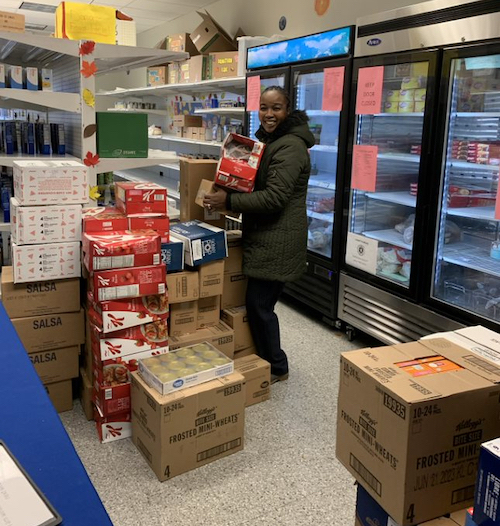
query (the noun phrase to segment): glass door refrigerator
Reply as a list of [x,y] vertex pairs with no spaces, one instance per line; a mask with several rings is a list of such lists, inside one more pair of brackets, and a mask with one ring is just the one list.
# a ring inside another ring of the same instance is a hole
[[[308,237],[308,270],[302,278],[286,286],[285,293],[320,313],[325,321],[332,323],[337,319],[338,269],[338,258],[334,257],[339,248],[341,232],[339,227],[341,216],[342,178],[344,171],[349,92],[352,59],[351,55],[353,27],[346,27],[312,35],[256,47],[248,49],[247,72],[247,104],[250,99],[249,86],[260,81],[259,93],[269,86],[278,84],[289,91],[293,109],[305,110],[309,117],[309,126],[317,143],[310,149],[311,169],[307,195]],[[258,111],[247,111],[247,129],[249,137],[254,137],[259,126]]]

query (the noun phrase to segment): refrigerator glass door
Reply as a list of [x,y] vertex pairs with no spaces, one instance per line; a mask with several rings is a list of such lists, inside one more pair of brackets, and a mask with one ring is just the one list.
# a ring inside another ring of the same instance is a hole
[[429,61],[420,61],[358,69],[358,88],[356,102],[356,120],[351,177],[349,221],[346,254],[346,263],[402,288],[409,289],[414,242],[413,238],[421,157],[424,115],[429,67]]
[[439,219],[436,241],[432,296],[443,302],[491,320],[500,321],[500,206],[498,194],[498,180],[500,160],[500,55],[452,59],[448,100],[447,141],[442,171]]
[[332,244],[334,217],[337,164],[340,117],[340,111],[323,111],[323,93],[324,69],[297,73],[294,80],[294,105],[296,109],[305,110],[310,118],[309,126],[316,140],[316,144],[310,149],[311,163],[311,173],[307,195],[308,235],[308,248],[311,252],[328,258],[332,258]]

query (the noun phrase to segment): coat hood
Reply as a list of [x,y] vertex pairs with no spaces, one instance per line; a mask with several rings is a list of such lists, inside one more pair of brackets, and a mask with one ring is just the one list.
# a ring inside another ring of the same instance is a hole
[[292,134],[301,138],[309,149],[315,144],[315,139],[309,128],[308,124],[309,118],[304,110],[294,110],[271,134],[267,133],[261,125],[256,133],[256,137],[262,142],[268,144],[287,134]]

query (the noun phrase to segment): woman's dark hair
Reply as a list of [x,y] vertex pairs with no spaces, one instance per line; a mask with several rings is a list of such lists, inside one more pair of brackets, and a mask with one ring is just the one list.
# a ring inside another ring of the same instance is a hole
[[290,110],[291,108],[291,102],[289,94],[289,92],[280,86],[276,85],[272,86],[270,86],[265,89],[261,94],[262,95],[270,91],[276,91],[282,95],[285,99],[286,101],[287,109]]

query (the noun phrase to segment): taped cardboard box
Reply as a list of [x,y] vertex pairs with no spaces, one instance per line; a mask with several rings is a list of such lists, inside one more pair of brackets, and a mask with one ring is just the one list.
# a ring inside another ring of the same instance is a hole
[[59,413],[72,410],[73,408],[72,380],[65,380],[65,381],[48,384],[45,384],[45,388],[48,394],[50,399],[56,410]]
[[343,353],[341,357],[341,375],[338,408],[337,437],[337,457],[394,520],[403,525],[419,523],[463,508],[472,503],[480,443],[498,436],[498,416],[500,412],[500,368],[487,359],[446,339],[438,338],[412,343]]
[[94,416],[93,392],[93,388],[92,384],[83,368],[80,368],[80,400],[82,408],[87,420],[93,420]]
[[78,377],[80,345],[64,348],[45,351],[30,353],[28,355],[37,373],[44,384],[53,383]]
[[192,83],[197,83],[209,79],[210,65],[209,57],[206,55],[198,55],[179,63],[179,84]]
[[237,373],[165,395],[160,395],[155,389],[148,386],[137,373],[132,373],[132,437],[135,444],[160,481],[164,481],[218,459],[242,450],[244,442],[245,400],[245,388],[244,377]]
[[241,351],[248,348],[253,347],[254,344],[248,321],[246,306],[242,306],[229,308],[222,311],[221,316],[222,321],[223,321],[234,330],[235,336],[235,352]]
[[2,293],[2,303],[10,318],[21,318],[30,316],[47,315],[65,312],[78,312],[80,308],[80,282],[79,278],[18,284],[13,283],[13,268],[4,266],[1,273]]
[[203,203],[204,198],[206,194],[213,193],[214,186],[214,182],[206,179],[203,179],[200,184],[198,191],[196,195],[195,202],[198,206],[202,208],[204,221],[219,221],[223,220],[223,216],[229,213],[227,210],[211,210],[205,207]]
[[224,51],[233,51],[237,49],[235,42],[223,28],[209,15],[207,11],[203,12],[197,11],[198,15],[203,19],[202,23],[190,34],[191,39],[200,53],[206,53]]
[[498,526],[500,517],[498,515],[499,495],[498,491],[500,478],[500,439],[496,438],[481,445],[475,495],[473,514],[472,520],[479,526]]
[[224,260],[220,260],[209,263],[200,266],[198,271],[200,282],[200,298],[203,298],[221,295],[223,291],[224,275]]
[[224,275],[224,282],[222,298],[222,309],[224,310],[229,308],[236,307],[246,304],[246,293],[248,281],[247,276],[240,272],[226,273]]
[[25,31],[25,15],[15,13],[0,11],[0,31],[22,33]]
[[235,370],[245,377],[246,389],[246,399],[245,403],[246,407],[268,400],[270,397],[270,391],[271,371],[269,362],[266,361],[255,355],[235,359]]
[[225,261],[225,273],[242,273],[243,252],[242,239],[242,230],[228,230],[226,233],[227,237],[228,249],[228,256]]
[[231,51],[229,52],[222,52],[210,53],[209,58],[209,63],[210,79],[230,78],[238,76],[238,69],[239,51]]
[[166,280],[170,305],[177,303],[196,300],[199,298],[199,277],[197,271],[184,271],[180,272],[177,272],[173,274],[167,274]]
[[172,51],[181,52],[187,52],[191,56],[198,55],[198,51],[196,47],[193,43],[188,33],[171,34],[164,40],[165,49]]
[[187,302],[183,302],[170,305],[170,313],[169,332],[170,336],[180,336],[195,332],[197,328],[198,306],[197,301],[191,301]]
[[234,356],[234,331],[223,322],[219,322],[217,325],[211,326],[196,330],[195,332],[181,336],[170,338],[169,343],[170,350],[173,351],[182,347],[204,342],[208,342],[227,356],[232,359]]
[[220,319],[220,312],[221,296],[212,296],[205,298],[200,298],[197,303],[198,304],[197,313],[197,329],[215,325],[219,323]]
[[155,67],[151,67],[147,68],[147,86],[156,86],[163,85],[167,84],[168,78],[168,66],[157,66]]
[[256,347],[252,346],[238,351],[235,351],[234,358],[235,360],[244,357],[258,354],[257,351]]
[[203,123],[202,117],[197,115],[191,115],[182,114],[178,115],[174,115],[173,120],[173,125],[177,127],[187,128],[188,127],[202,127]]
[[54,314],[45,316],[37,316],[21,318],[16,318],[11,320],[26,351],[30,353],[63,348],[83,344],[85,340],[83,310],[78,312]]

